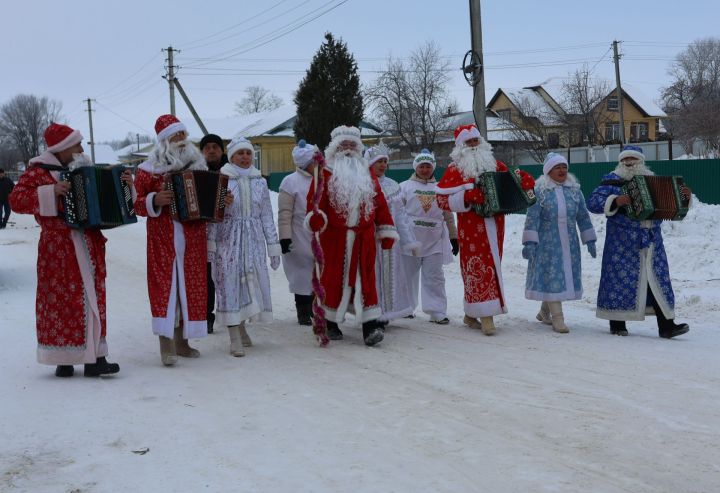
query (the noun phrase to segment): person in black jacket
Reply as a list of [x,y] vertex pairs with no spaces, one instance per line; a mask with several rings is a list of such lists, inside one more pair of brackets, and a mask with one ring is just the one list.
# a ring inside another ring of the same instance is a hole
[[5,175],[5,170],[0,167],[0,230],[6,227],[11,211],[9,201],[10,194],[14,186],[14,181]]

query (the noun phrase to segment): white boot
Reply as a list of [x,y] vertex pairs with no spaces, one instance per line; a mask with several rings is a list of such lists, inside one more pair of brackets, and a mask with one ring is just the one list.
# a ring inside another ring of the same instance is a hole
[[231,345],[230,346],[230,352],[232,356],[237,357],[241,357],[245,355],[241,342],[241,333],[239,325],[235,325],[231,326],[228,326],[228,331],[230,338]]
[[548,305],[552,321],[553,330],[558,333],[568,333],[569,331],[568,327],[565,325],[561,302],[547,302]]
[[536,316],[536,319],[544,324],[548,325],[552,325],[552,321],[550,311],[548,306],[548,302],[542,301],[540,310]]
[[490,336],[495,334],[495,328],[494,321],[492,316],[488,317],[481,317],[480,320],[481,325],[481,329],[484,335]]
[[162,336],[159,336],[160,346],[161,360],[163,365],[167,366],[171,366],[177,363],[177,357],[174,340],[170,338]]
[[243,320],[239,326],[241,341],[243,347],[252,347],[252,341],[246,330],[245,326],[245,322]]

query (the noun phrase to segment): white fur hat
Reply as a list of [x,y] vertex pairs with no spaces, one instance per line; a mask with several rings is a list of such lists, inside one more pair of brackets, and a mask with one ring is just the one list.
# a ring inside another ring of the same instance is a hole
[[232,140],[228,145],[227,152],[228,159],[232,162],[232,156],[238,151],[242,149],[248,149],[252,151],[253,159],[255,154],[253,145],[248,139],[242,136],[235,136]]
[[302,169],[306,169],[312,162],[316,151],[316,147],[307,143],[303,138],[298,143],[298,145],[293,148],[292,153],[294,164],[298,167]]
[[357,151],[362,155],[364,148],[361,138],[361,131],[356,127],[346,126],[342,125],[335,128],[331,133],[331,140],[325,151],[326,159],[331,160],[337,152],[337,148],[342,142],[347,141],[355,142],[357,145]]
[[557,153],[551,152],[546,157],[543,164],[543,174],[546,175],[556,166],[560,164],[564,164],[569,167],[567,159],[562,155]]
[[382,158],[389,159],[390,150],[382,141],[379,144],[373,147],[368,148],[365,152],[364,157],[368,162],[368,166],[372,166],[375,162]]
[[428,163],[432,165],[433,171],[436,167],[436,160],[433,154],[427,149],[422,149],[418,155],[414,158],[413,163],[413,167],[416,171],[419,165],[424,163]]

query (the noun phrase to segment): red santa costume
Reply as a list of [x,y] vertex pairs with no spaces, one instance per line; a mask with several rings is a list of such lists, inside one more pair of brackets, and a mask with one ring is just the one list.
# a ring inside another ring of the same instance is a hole
[[93,364],[108,353],[106,341],[105,238],[99,230],[70,229],[59,215],[63,208],[55,193],[55,185],[59,182],[60,172],[68,169],[67,164],[59,161],[57,154],[75,147],[81,152],[82,135],[68,126],[53,123],[46,130],[44,136],[48,147],[44,153],[30,160],[28,169],[22,176],[9,197],[12,210],[17,213],[33,214],[41,229],[38,247],[36,309],[36,325],[38,342],[37,359],[42,364],[69,366],[69,373],[57,376],[71,376],[73,364]]
[[[322,170],[325,186],[319,203],[320,215],[314,215],[312,209],[315,190],[315,180],[311,185],[308,195],[308,214],[305,221],[306,227],[320,234],[320,242],[325,258],[324,268],[320,276],[320,282],[324,288],[326,296],[322,304],[328,323],[328,336],[332,339],[343,338],[336,324],[342,322],[348,309],[353,309],[357,321],[363,323],[365,344],[372,345],[382,340],[382,334],[375,322],[381,314],[375,280],[376,240],[380,240],[383,249],[390,249],[398,236],[388,206],[377,180],[369,170],[363,155],[359,129],[352,127],[342,126],[332,130],[332,139],[326,151],[327,164]],[[337,337],[333,337],[333,330],[337,330]]]
[[[488,171],[508,171],[507,166],[493,157],[491,147],[482,137],[474,125],[459,126],[455,131],[455,147],[451,154],[453,161],[446,170],[436,189],[436,200],[442,210],[457,212],[461,270],[465,289],[464,299],[465,323],[475,328],[481,328],[476,319],[481,319],[483,332],[489,335],[494,332],[492,316],[507,313],[501,268],[504,234],[504,215],[499,214],[492,217],[482,217],[471,209],[472,203],[484,203],[482,191],[475,187],[475,180],[481,174]],[[522,189],[533,189],[534,179],[522,171]]]
[[[164,115],[157,119],[155,127],[158,143],[149,158],[139,166],[135,181],[137,192],[135,207],[137,215],[147,216],[147,278],[152,317],[152,329],[154,334],[162,337],[175,338],[176,345],[189,338],[199,338],[207,335],[207,281],[206,274],[207,252],[207,240],[206,223],[201,221],[179,223],[172,218],[169,207],[154,207],[154,196],[164,189],[164,175],[169,172],[184,170],[206,170],[207,166],[202,156],[192,143],[187,140],[172,143],[169,139],[179,132],[187,132],[184,124],[171,115]],[[163,354],[163,362],[168,365],[174,363],[173,359],[167,360]],[[197,356],[196,352],[192,354],[182,354],[178,351],[181,356]],[[181,336],[174,330],[182,326]]]

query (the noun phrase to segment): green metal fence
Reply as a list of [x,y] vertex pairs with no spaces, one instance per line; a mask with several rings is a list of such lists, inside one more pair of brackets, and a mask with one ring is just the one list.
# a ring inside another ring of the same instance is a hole
[[[720,204],[720,159],[698,159],[694,160],[679,160],[647,161],[648,166],[658,175],[678,175],[683,176],[685,181],[700,201],[710,204]],[[570,172],[575,175],[581,184],[583,193],[587,196],[601,182],[602,177],[610,172],[616,167],[617,162],[605,163],[585,163],[579,164],[573,163],[570,167]],[[412,174],[412,169],[399,170],[389,169],[386,175],[398,182],[406,181]],[[273,173],[268,180],[270,189],[277,191],[280,183],[288,173]],[[542,175],[542,165],[528,165],[520,167],[535,177]],[[435,172],[436,178],[440,178],[444,169],[438,168]]]

